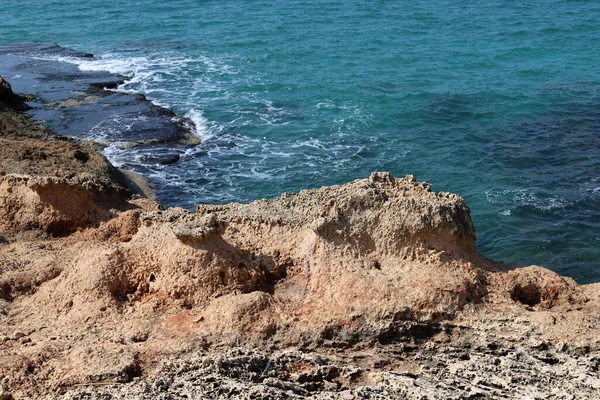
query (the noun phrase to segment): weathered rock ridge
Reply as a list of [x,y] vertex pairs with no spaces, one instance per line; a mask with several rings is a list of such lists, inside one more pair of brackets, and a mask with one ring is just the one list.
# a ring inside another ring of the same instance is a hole
[[[468,207],[458,195],[434,192],[411,176],[399,180],[384,172],[342,185],[285,194],[274,200],[260,200],[249,204],[201,205],[193,212],[177,208],[163,210],[158,203],[132,195],[123,176],[90,146],[53,136],[4,103],[0,105],[0,378],[0,390],[15,398],[42,397],[91,398],[107,395],[135,398],[156,398],[168,394],[198,398],[281,398],[285,397],[348,398],[514,398],[514,394],[563,398],[573,393],[593,397],[599,388],[598,285],[578,286],[574,281],[537,266],[517,268],[488,260],[475,251],[475,233]],[[581,375],[565,393],[567,371]],[[227,350],[233,346],[253,347],[261,351]],[[542,378],[536,380],[523,371],[529,368]]]

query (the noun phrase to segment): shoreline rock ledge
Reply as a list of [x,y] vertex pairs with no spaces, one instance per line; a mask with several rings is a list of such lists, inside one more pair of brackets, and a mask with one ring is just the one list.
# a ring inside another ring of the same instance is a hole
[[397,179],[385,171],[342,185],[282,194],[279,198],[246,204],[198,205],[194,213],[180,208],[163,209],[158,203],[132,194],[125,177],[89,146],[54,136],[6,102],[0,97],[0,360],[0,393],[5,399],[200,398],[438,399],[597,398],[600,388],[599,284],[579,286],[571,279],[537,266],[515,267],[492,261],[475,252],[475,231],[467,204],[456,194],[435,192],[411,176]]

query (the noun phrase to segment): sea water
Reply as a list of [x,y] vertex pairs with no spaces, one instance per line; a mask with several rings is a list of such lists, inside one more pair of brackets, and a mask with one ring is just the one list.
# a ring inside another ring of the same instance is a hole
[[[119,91],[144,94],[151,100],[195,121],[193,130],[203,143],[187,150],[174,165],[144,164],[144,171],[157,186],[159,199],[164,205],[191,207],[198,203],[248,202],[306,188],[342,183],[367,176],[372,171],[390,171],[397,176],[411,174],[432,184],[435,191],[451,191],[465,197],[477,229],[477,249],[486,256],[511,263],[543,265],[583,282],[600,281],[600,7],[599,1],[451,1],[283,0],[262,1],[240,0],[107,1],[93,0],[3,0],[0,13],[0,44],[22,41],[52,42],[97,55],[95,60],[69,60],[85,70],[107,70],[129,76]],[[135,163],[134,148],[106,153],[113,163],[127,167]]]

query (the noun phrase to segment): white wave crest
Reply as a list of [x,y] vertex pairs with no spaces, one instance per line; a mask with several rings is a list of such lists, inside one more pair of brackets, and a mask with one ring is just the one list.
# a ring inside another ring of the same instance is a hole
[[194,123],[191,129],[192,133],[203,141],[205,141],[209,139],[213,136],[208,121],[204,116],[202,110],[198,110],[191,108],[184,116]]

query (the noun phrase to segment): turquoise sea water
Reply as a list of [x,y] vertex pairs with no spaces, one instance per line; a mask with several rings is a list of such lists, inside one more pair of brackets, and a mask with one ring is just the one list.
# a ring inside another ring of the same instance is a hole
[[292,191],[364,178],[373,170],[391,171],[396,176],[411,174],[432,184],[434,190],[452,191],[464,197],[471,208],[478,235],[477,249],[487,256],[511,263],[542,265],[585,282],[600,281],[600,5],[594,1],[333,1],[259,1],[141,0],[135,1],[3,0],[0,27],[0,44],[22,41],[51,42],[96,54],[97,60],[73,60],[83,69],[108,70],[132,77],[119,90],[145,94],[150,99],[192,119],[204,143],[184,153],[180,161],[171,165],[139,164],[133,150],[112,149],[106,154],[114,163],[141,169],[156,182],[162,203],[190,207],[199,202],[249,201]]

